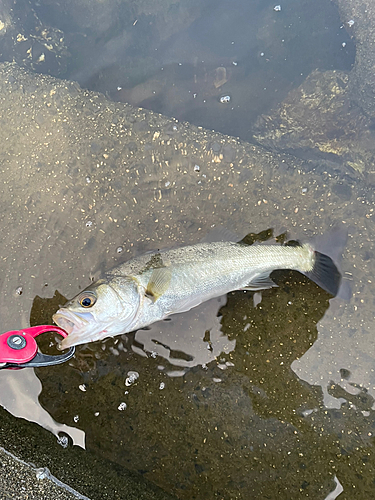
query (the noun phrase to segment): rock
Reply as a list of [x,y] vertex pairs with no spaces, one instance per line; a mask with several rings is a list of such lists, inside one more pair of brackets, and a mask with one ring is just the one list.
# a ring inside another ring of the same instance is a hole
[[65,72],[67,67],[68,51],[65,42],[64,32],[41,21],[36,11],[27,0],[20,0],[16,2],[12,2],[8,0],[3,0],[0,5],[0,60],[5,61],[15,61],[20,65],[38,72],[41,72],[57,76]]
[[254,137],[262,145],[273,150],[289,152],[305,158],[325,159],[345,166],[348,172],[355,171],[366,175],[371,173],[375,162],[375,132],[371,118],[363,114],[361,108],[352,103],[350,88],[347,84],[351,76],[342,71],[331,71],[321,72],[316,70],[296,89],[292,90],[281,104],[267,116],[259,117],[254,128]]

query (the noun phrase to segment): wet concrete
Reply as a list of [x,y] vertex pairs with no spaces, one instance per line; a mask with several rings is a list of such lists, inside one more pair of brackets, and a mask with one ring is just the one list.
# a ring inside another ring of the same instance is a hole
[[17,499],[18,500],[48,500],[52,498],[58,498],[62,500],[71,500],[77,499],[88,500],[88,498],[69,488],[62,483],[58,484],[55,478],[49,473],[48,469],[38,469],[18,459],[13,455],[1,448],[0,450],[1,476],[0,481],[0,493],[3,500]]
[[71,441],[62,446],[63,440],[58,444],[55,436],[39,426],[22,419],[17,419],[1,407],[0,452],[0,461],[2,466],[0,470],[0,494],[2,499],[6,500],[14,498],[18,500],[62,498],[68,500],[73,498],[117,500],[121,499],[132,500],[140,499],[165,500],[173,500],[173,496],[168,495],[136,473],[130,471],[109,461],[104,460],[85,452],[82,448],[72,445]]

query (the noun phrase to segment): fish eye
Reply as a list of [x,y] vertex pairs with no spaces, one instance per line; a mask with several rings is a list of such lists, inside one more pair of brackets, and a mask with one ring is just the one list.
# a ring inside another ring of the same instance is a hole
[[85,308],[89,308],[93,306],[96,302],[96,296],[92,293],[88,292],[84,292],[79,296],[78,301],[81,306]]

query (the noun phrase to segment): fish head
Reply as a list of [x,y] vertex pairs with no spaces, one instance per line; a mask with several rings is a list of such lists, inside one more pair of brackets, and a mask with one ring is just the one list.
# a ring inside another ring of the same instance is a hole
[[100,280],[94,283],[81,292],[57,311],[53,316],[53,321],[69,335],[60,342],[59,349],[65,349],[72,346],[94,341],[128,332],[133,321],[139,309],[140,301],[136,283],[131,279],[116,278],[109,280]]

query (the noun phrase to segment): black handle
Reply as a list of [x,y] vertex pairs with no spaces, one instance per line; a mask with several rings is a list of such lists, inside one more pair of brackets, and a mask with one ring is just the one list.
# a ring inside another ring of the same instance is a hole
[[2,367],[0,364],[0,369],[15,368],[40,367],[51,366],[64,363],[65,362],[72,358],[75,352],[75,347],[73,346],[64,354],[54,356],[48,355],[38,352],[33,359],[28,362],[19,364],[15,363],[5,363]]

